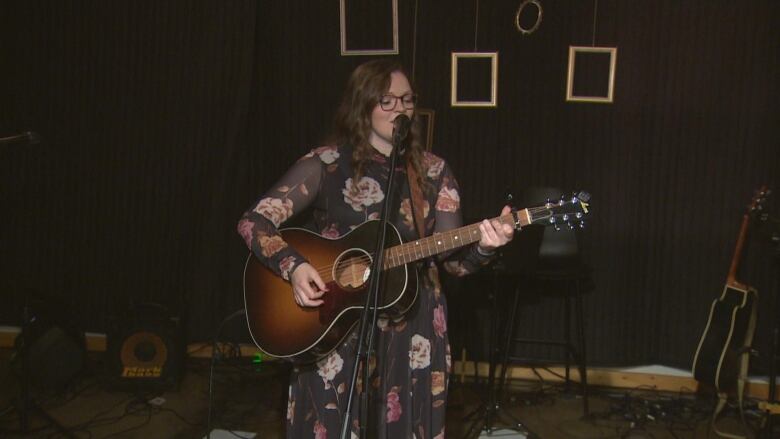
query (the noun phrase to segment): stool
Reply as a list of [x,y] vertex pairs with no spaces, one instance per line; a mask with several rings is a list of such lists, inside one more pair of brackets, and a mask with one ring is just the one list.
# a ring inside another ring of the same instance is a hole
[[[551,227],[530,226],[517,233],[514,251],[526,252],[539,250],[536,258],[521,257],[521,266],[513,270],[518,280],[505,328],[506,333],[503,352],[502,373],[499,384],[499,399],[505,385],[507,367],[509,363],[530,363],[528,359],[512,355],[512,348],[519,344],[530,344],[559,346],[565,349],[565,384],[567,391],[570,387],[570,370],[572,361],[576,362],[579,370],[584,416],[589,416],[587,377],[586,348],[584,329],[583,296],[585,288],[590,283],[590,268],[581,261],[576,233],[567,226],[557,230]],[[548,291],[554,288],[564,301],[564,340],[517,338],[514,334],[521,294],[527,285],[539,286]],[[559,198],[562,194],[560,190],[552,188],[531,188],[524,192],[525,206],[534,206],[543,204],[547,199],[554,200]],[[576,334],[576,345],[572,340],[572,314],[573,312]],[[511,253],[507,259],[504,263],[509,264],[511,260]],[[512,252],[513,248],[508,248],[508,253]]]

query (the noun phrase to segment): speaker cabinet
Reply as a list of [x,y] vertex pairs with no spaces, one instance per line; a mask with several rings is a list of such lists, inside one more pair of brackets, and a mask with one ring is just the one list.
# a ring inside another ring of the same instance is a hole
[[28,330],[26,347],[22,335],[18,336],[15,341],[16,352],[12,358],[12,364],[17,374],[21,376],[24,372],[24,355],[27,355],[27,372],[31,385],[39,389],[60,390],[67,386],[83,369],[86,355],[85,344],[83,334],[74,333],[57,325],[41,324],[36,321]]
[[179,318],[170,316],[166,308],[156,304],[144,304],[135,306],[129,314],[108,337],[108,347],[110,372],[116,387],[127,390],[142,389],[168,389],[178,387],[184,364],[186,345],[183,335],[183,326]]

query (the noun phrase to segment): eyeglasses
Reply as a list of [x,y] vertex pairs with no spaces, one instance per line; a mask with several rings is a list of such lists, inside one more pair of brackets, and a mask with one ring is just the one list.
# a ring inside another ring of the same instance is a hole
[[397,96],[390,94],[386,94],[380,97],[379,102],[380,107],[385,111],[391,111],[395,109],[399,100],[400,100],[401,104],[404,109],[412,109],[415,107],[417,99],[417,94],[406,94],[402,96]]

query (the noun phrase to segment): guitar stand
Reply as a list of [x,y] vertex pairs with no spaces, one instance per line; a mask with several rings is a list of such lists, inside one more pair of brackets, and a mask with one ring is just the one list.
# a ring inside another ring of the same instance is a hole
[[[539,436],[527,428],[513,415],[503,410],[497,398],[495,372],[496,374],[498,353],[495,347],[495,339],[499,336],[496,323],[499,312],[497,293],[497,280],[499,268],[494,262],[491,268],[493,272],[492,280],[493,288],[488,297],[492,307],[492,317],[490,323],[490,327],[488,347],[489,357],[489,370],[487,382],[487,396],[474,411],[465,416],[464,421],[474,419],[469,428],[464,435],[463,439],[478,438],[483,430],[490,437],[494,431],[494,423],[497,419],[509,428],[518,432],[528,439],[539,439]],[[475,378],[479,375],[475,363]]]
[[774,437],[775,418],[780,412],[780,402],[777,398],[776,391],[777,365],[780,358],[780,247],[780,217],[766,214],[761,216],[761,220],[773,227],[770,240],[774,247],[774,260],[776,275],[776,288],[773,307],[775,319],[773,323],[770,345],[768,372],[769,378],[769,391],[766,406],[765,404],[766,414],[765,422],[760,431],[758,437],[764,439],[770,439]]

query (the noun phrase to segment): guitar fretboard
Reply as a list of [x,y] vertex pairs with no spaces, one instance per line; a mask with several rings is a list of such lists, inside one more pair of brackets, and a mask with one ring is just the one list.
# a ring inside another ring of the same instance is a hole
[[[456,249],[480,240],[481,234],[479,227],[480,222],[441,233],[436,233],[431,236],[406,243],[385,250],[383,269],[389,269],[448,251]],[[515,225],[515,218],[512,213],[494,218],[489,221],[497,220],[502,224],[507,224],[514,228],[530,225],[531,218],[528,209],[522,209],[517,212],[519,224]]]

